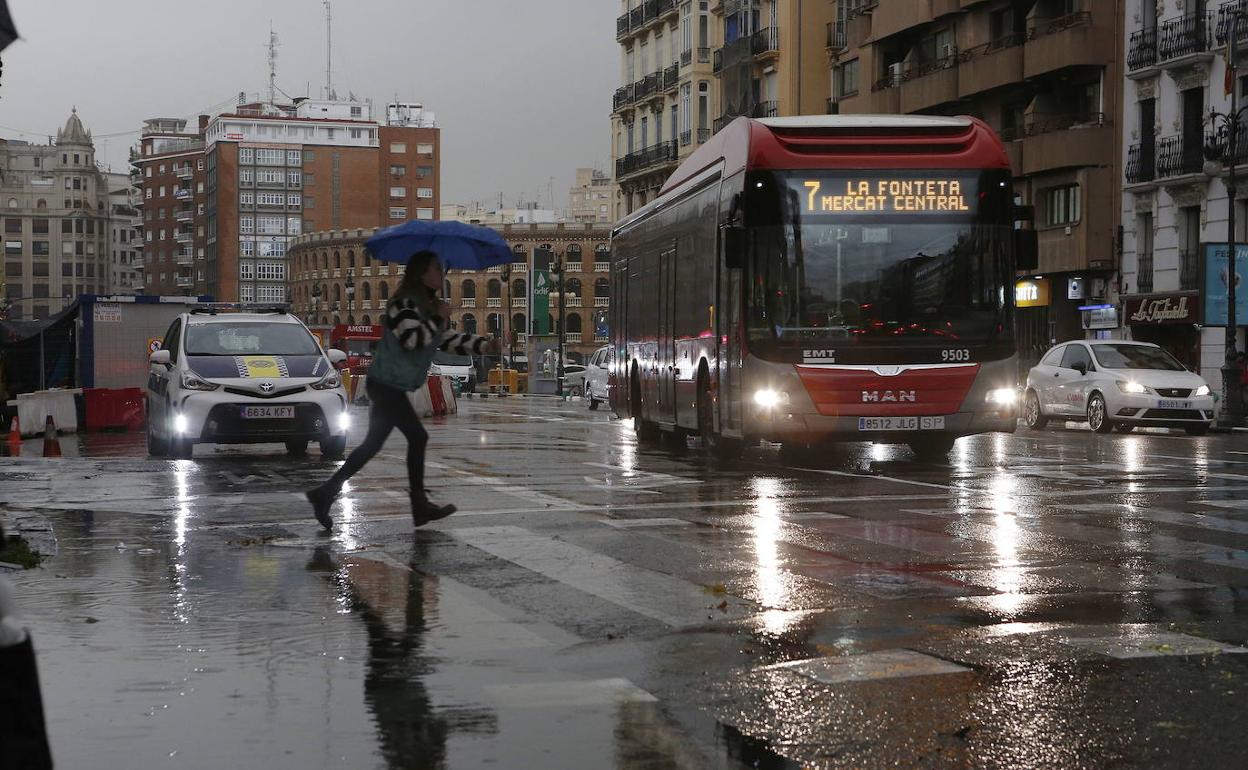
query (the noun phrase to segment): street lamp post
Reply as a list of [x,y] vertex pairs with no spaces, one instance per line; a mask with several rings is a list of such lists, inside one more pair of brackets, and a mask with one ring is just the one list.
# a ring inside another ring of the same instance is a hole
[[311,291],[312,313],[312,323],[316,324],[317,320],[316,319],[319,312],[319,305],[322,295],[321,290],[319,285],[314,284]]
[[1235,198],[1237,186],[1236,171],[1240,128],[1243,108],[1239,107],[1237,98],[1238,84],[1233,76],[1237,58],[1237,28],[1242,11],[1231,7],[1228,31],[1229,62],[1227,66],[1232,68],[1230,108],[1226,114],[1210,110],[1210,123],[1213,130],[1205,146],[1205,173],[1211,175],[1218,175],[1224,166],[1227,173],[1225,183],[1228,205],[1227,232],[1227,312],[1224,343],[1224,358],[1221,369],[1224,398],[1219,423],[1224,429],[1241,425],[1244,406],[1240,387],[1237,346],[1238,323],[1237,314],[1237,286],[1238,280],[1235,223],[1236,215]]
[[[512,353],[511,337],[514,333],[514,329],[511,324],[512,295],[510,282],[511,276],[511,264],[504,264],[501,270],[504,291],[506,295],[506,311],[504,320],[500,327],[507,342],[507,349],[508,365],[510,368]],[[500,378],[503,366],[503,361],[500,353],[499,367],[500,371]],[[500,379],[500,388],[502,380]]]
[[355,291],[355,286],[353,278],[353,271],[349,268],[345,284],[345,288],[347,299],[348,322],[350,323],[353,319],[353,298]]

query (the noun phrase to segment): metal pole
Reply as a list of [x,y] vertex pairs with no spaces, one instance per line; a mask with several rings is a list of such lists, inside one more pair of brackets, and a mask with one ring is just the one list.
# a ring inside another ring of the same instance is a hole
[[1235,223],[1235,208],[1237,149],[1240,118],[1238,111],[1237,85],[1235,75],[1239,15],[1238,11],[1232,11],[1230,30],[1228,67],[1232,67],[1229,126],[1230,134],[1227,144],[1229,159],[1228,179],[1226,183],[1228,200],[1228,231],[1227,236],[1228,250],[1227,296],[1228,304],[1225,332],[1225,347],[1222,374],[1225,398],[1222,422],[1224,426],[1231,427],[1239,425],[1243,411],[1237,356],[1238,321],[1237,316],[1237,284],[1238,280]]
[[564,295],[566,287],[566,281],[565,276],[566,264],[561,256],[558,262],[559,290],[559,297],[558,306],[559,310],[558,329],[558,356],[556,369],[557,381],[557,392],[562,398],[563,392],[565,316],[565,309]]
[[39,334],[39,347],[40,369],[40,390],[47,390],[46,379],[46,367],[45,350],[44,329],[41,328]]

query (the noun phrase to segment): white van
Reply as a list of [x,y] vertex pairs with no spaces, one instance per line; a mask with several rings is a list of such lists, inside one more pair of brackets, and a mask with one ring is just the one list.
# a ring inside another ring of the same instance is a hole
[[604,346],[596,350],[587,361],[584,376],[584,394],[590,410],[597,410],[599,404],[608,401],[607,381],[608,347]]
[[471,392],[475,390],[476,384],[476,370],[471,356],[465,355],[458,355],[439,350],[435,354],[429,373],[451,378],[458,382],[462,392]]

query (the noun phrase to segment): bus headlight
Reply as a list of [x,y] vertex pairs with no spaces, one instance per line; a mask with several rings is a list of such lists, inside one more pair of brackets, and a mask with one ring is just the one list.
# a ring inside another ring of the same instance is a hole
[[772,389],[760,389],[754,393],[754,404],[765,409],[770,409],[779,405],[783,399],[783,393]]
[[1000,406],[1012,406],[1018,401],[1018,395],[1016,390],[1012,388],[997,388],[989,391],[986,397],[988,403]]

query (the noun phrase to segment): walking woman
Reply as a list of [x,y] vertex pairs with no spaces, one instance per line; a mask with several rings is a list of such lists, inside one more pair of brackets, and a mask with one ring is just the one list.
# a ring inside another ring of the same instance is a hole
[[448,331],[449,304],[436,296],[443,284],[443,267],[434,252],[423,251],[412,256],[407,265],[402,283],[388,304],[383,322],[386,328],[368,372],[365,389],[371,402],[367,436],[328,481],[306,493],[318,522],[326,529],[333,529],[329,509],[345,483],[381,449],[392,429],[398,428],[408,441],[407,461],[413,522],[417,527],[450,515],[457,509],[452,505],[435,505],[428,500],[424,486],[425,452],[428,436],[408,397],[408,392],[416,390],[424,384],[436,351],[441,350],[463,355],[478,355],[499,352],[499,342],[468,334]]

